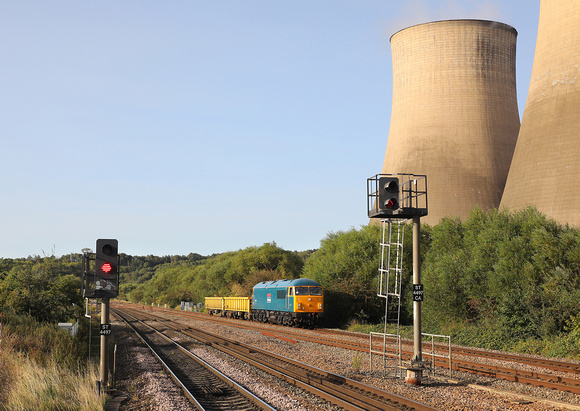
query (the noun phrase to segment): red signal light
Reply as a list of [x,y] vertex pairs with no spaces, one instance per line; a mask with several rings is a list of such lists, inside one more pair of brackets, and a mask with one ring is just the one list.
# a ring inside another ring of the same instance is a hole
[[105,262],[101,267],[101,271],[102,271],[107,274],[111,272],[113,268],[111,264],[112,263]]
[[397,203],[396,199],[392,198],[391,198],[386,201],[385,202],[385,208],[390,209],[396,209],[397,207]]

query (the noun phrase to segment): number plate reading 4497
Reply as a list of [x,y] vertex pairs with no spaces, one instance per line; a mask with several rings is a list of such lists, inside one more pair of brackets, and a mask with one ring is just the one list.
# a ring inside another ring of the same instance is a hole
[[100,327],[100,335],[110,335],[112,331],[111,326],[111,324],[101,324]]
[[423,294],[424,296],[423,288],[423,284],[414,284],[413,287],[413,301],[423,301]]

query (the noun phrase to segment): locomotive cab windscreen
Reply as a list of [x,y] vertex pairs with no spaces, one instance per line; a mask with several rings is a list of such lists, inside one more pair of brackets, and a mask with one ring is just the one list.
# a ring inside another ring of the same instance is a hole
[[296,287],[295,288],[295,295],[308,296],[306,295],[318,296],[322,296],[322,287],[314,286],[298,286]]

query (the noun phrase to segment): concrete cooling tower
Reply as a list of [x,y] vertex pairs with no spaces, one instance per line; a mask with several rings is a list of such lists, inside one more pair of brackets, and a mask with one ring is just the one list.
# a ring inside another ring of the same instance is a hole
[[529,90],[518,139],[501,204],[515,210],[531,205],[561,223],[569,223],[574,226],[580,226],[580,21],[580,0],[541,0],[537,41]]
[[432,225],[437,224],[442,217],[450,215],[465,218],[476,205],[485,210],[499,206],[520,125],[517,103],[515,65],[517,31],[510,26],[497,22],[474,20],[452,20],[422,24],[401,30],[391,37],[393,69],[393,91],[391,120],[387,146],[382,172],[389,174],[406,173],[427,175],[428,203],[428,215],[422,220]]

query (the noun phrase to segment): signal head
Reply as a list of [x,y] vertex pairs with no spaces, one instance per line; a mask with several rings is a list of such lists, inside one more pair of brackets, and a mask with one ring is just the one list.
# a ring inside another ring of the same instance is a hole
[[389,212],[399,209],[399,181],[398,177],[379,177],[379,194],[378,192],[379,199],[379,205],[380,209],[384,211]]
[[115,239],[98,239],[96,249],[96,261],[97,275],[101,274],[102,275],[114,276],[118,275],[118,241]]

